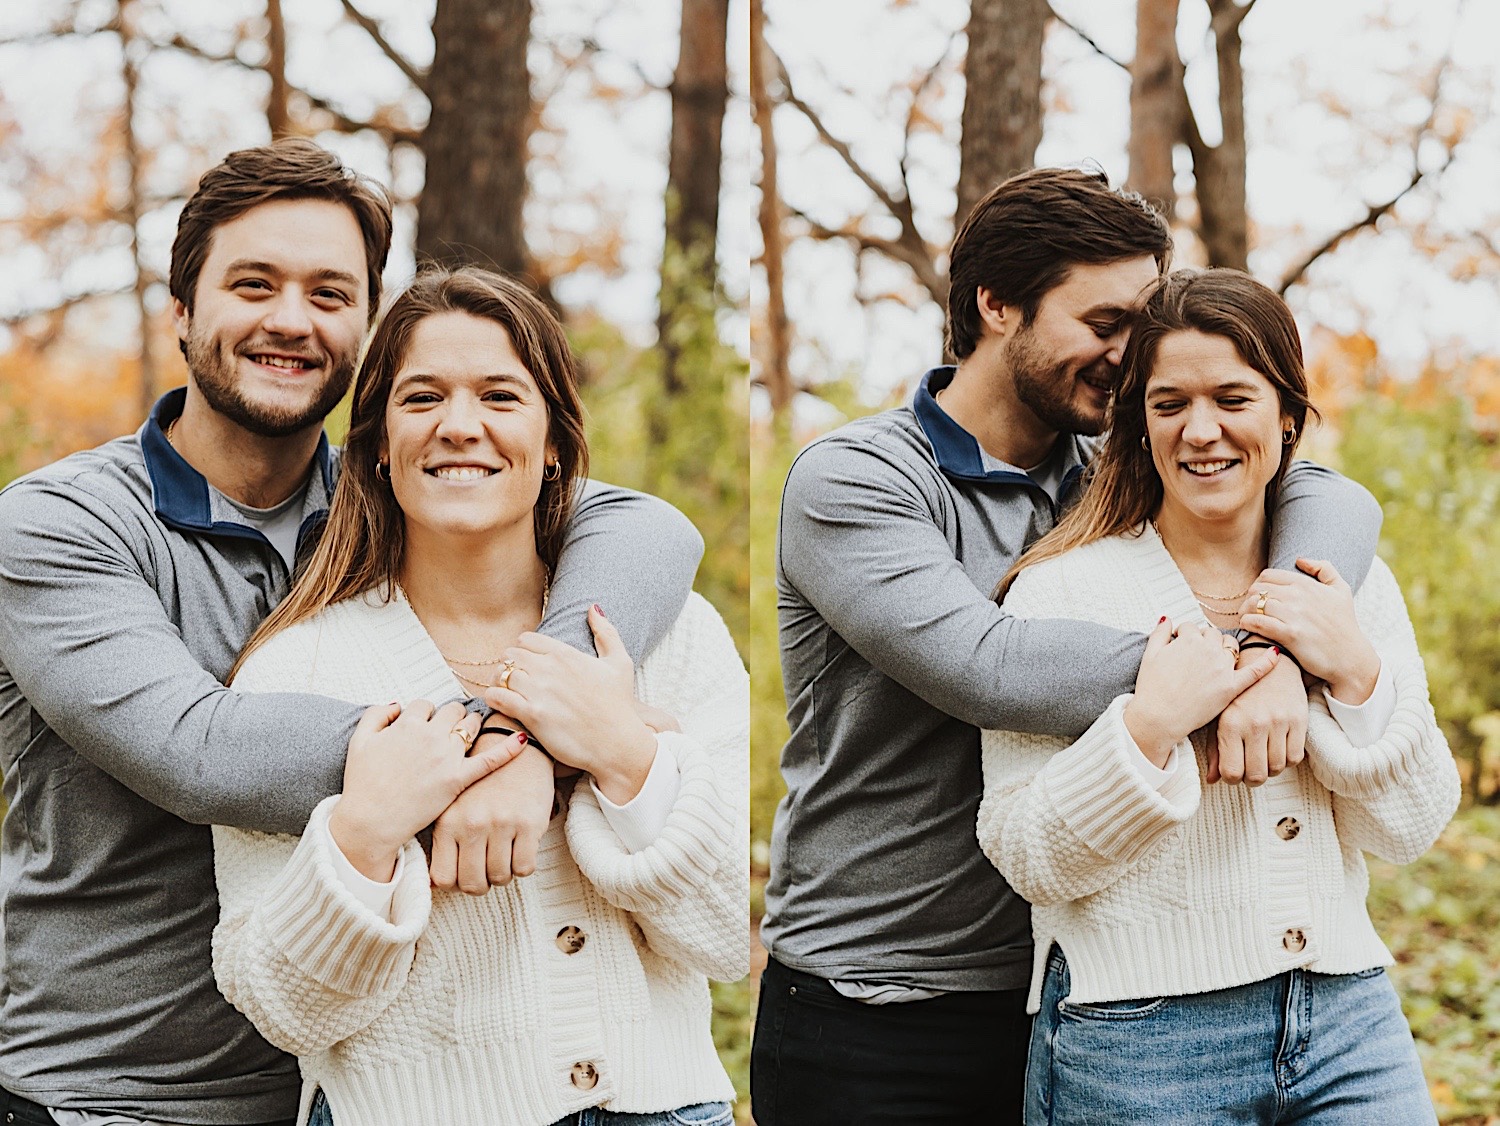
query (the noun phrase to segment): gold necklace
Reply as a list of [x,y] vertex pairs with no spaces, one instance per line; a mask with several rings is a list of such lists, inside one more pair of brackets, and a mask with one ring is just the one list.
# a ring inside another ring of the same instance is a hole
[[485,688],[492,688],[499,687],[499,682],[494,682],[481,680],[469,677],[451,667],[452,662],[450,662],[450,669],[455,677],[467,684],[478,687]]
[[1245,598],[1250,593],[1250,587],[1247,586],[1245,590],[1237,594],[1226,596],[1210,594],[1198,591],[1190,587],[1190,590],[1198,600],[1207,599],[1211,601],[1226,602],[1237,602]]
[[1225,610],[1217,609],[1208,605],[1199,598],[1198,603],[1205,613],[1213,614],[1225,618],[1238,619],[1240,615],[1238,610]]
[[[1209,594],[1189,587],[1190,591],[1202,606],[1204,600],[1223,602],[1237,602],[1245,598],[1249,593],[1254,580],[1244,591],[1237,594],[1228,596]],[[1151,525],[1168,554],[1172,554],[1170,550],[1165,543],[1165,540],[1156,524],[1155,520],[1150,520]],[[1229,611],[1214,611],[1227,617]]]
[[[506,659],[502,656],[479,660],[460,660],[452,658],[439,650],[440,655],[448,665],[470,668],[486,667],[500,664]],[[551,576],[549,571],[545,574],[540,618],[545,618],[549,601]],[[495,687],[499,685],[467,677],[454,669],[454,675],[467,683],[488,688]]]
[[175,449],[175,444],[173,441],[173,435],[177,424],[181,416],[179,415],[169,423],[164,432],[164,436],[168,443]]

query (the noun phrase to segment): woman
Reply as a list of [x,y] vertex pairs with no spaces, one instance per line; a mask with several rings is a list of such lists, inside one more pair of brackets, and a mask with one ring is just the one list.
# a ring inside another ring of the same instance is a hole
[[[1459,801],[1457,772],[1429,704],[1424,671],[1399,591],[1388,568],[1377,560],[1357,595],[1326,563],[1298,561],[1303,574],[1267,571],[1267,511],[1310,411],[1296,326],[1280,298],[1240,272],[1174,273],[1149,300],[1127,348],[1110,431],[1091,486],[1075,511],[1022,558],[1000,588],[1008,609],[1022,616],[1068,616],[1151,633],[1134,695],[1121,696],[1076,742],[995,730],[983,734],[985,790],[977,827],[981,846],[1016,890],[1034,905],[1033,1030],[1027,1080],[1027,1123],[1290,1122],[1327,1124],[1435,1122],[1409,1031],[1383,968],[1393,960],[1367,919],[1364,850],[1396,862],[1411,861],[1435,840]],[[1246,686],[1291,654],[1312,679],[1306,761],[1256,788],[1207,784],[1202,729]],[[1237,646],[1219,631],[1238,625],[1264,638]]]
[[[695,595],[668,635],[635,671],[599,606],[589,614],[600,657],[587,656],[535,634],[586,452],[574,362],[558,322],[532,293],[505,277],[472,268],[421,275],[383,317],[358,377],[340,483],[319,549],[293,592],[250,642],[233,683],[242,691],[306,690],[360,702],[399,701],[367,712],[350,750],[342,792],[319,805],[301,839],[214,828],[221,913],[213,954],[220,988],[273,1043],[300,1056],[305,1080],[302,1121],[317,1090],[314,1120],[350,1126],[731,1122],[732,1088],[712,1046],[706,976],[732,980],[747,971],[747,677],[719,615]],[[554,762],[588,776],[562,787],[531,876],[477,897],[430,890],[426,856],[414,839],[464,788],[514,757],[504,780],[552,793]],[[482,725],[457,702],[488,689],[531,735],[493,715]],[[638,717],[634,698],[674,715],[682,731],[656,734]]]

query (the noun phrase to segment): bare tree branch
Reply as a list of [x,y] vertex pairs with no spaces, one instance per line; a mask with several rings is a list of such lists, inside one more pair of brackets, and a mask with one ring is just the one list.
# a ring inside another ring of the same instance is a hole
[[[337,129],[344,132],[353,133],[369,130],[379,134],[391,142],[418,143],[422,134],[418,130],[353,118],[325,98],[288,82],[288,93],[304,100],[309,107],[324,112],[332,118]],[[154,48],[175,50],[205,61],[230,65],[258,73],[264,73],[264,67],[248,62],[234,54],[210,51],[178,34],[169,39],[150,41]]]
[[1420,169],[1414,171],[1408,183],[1388,199],[1378,204],[1370,206],[1365,214],[1339,231],[1331,235],[1320,245],[1306,254],[1285,273],[1278,287],[1278,293],[1284,296],[1289,288],[1300,280],[1313,263],[1333,250],[1345,240],[1361,230],[1373,226],[1388,213],[1408,194],[1430,175],[1435,178],[1443,173],[1453,161],[1455,153],[1450,149],[1441,165],[1429,171]]
[[871,192],[879,202],[900,224],[901,233],[899,239],[869,241],[869,236],[846,232],[836,236],[865,241],[865,248],[878,250],[909,266],[919,281],[939,305],[945,305],[948,288],[947,280],[936,268],[936,255],[916,227],[913,204],[904,189],[898,194],[883,184],[858,161],[847,144],[832,134],[815,109],[798,97],[785,67],[773,49],[766,45],[767,61],[773,66],[782,90],[778,100],[798,110],[808,120],[823,143],[839,156],[845,165]]
[[614,58],[632,70],[643,85],[652,90],[665,92],[670,89],[670,84],[662,82],[645,71],[636,60],[630,59],[607,50],[591,37],[585,37],[580,42],[580,58],[598,56]]
[[1072,32],[1104,59],[1127,71],[1130,69],[1130,64],[1119,59],[1106,50],[1091,36],[1070,20],[1060,14],[1050,5],[1052,18]]
[[932,66],[925,73],[913,92],[903,132],[903,142],[899,165],[904,194],[909,198],[909,167],[910,145],[922,99],[947,61],[960,34],[956,28],[950,34],[942,52]]
[[900,209],[901,205],[891,191],[863,167],[854,156],[848,144],[837,138],[829,131],[818,113],[795,93],[790,77],[778,55],[768,45],[767,52],[770,60],[774,65],[783,90],[779,100],[797,109],[811,124],[821,140],[838,156],[849,169],[894,216]]
[[[78,305],[97,299],[131,295],[135,290],[135,281],[113,288],[80,292],[63,298],[55,302],[7,313],[0,313],[0,325],[12,327],[33,318],[62,313]],[[150,277],[147,282],[159,282],[160,278]]]
[[426,75],[390,43],[385,37],[376,21],[359,10],[351,0],[340,0],[347,15],[367,33],[382,52],[413,84],[420,91],[425,91],[426,83]]
[[805,222],[810,237],[823,241],[845,240],[859,251],[876,251],[909,267],[921,285],[940,306],[946,306],[949,282],[937,269],[925,245],[918,251],[907,238],[890,239],[872,235],[860,229],[856,219],[842,228],[833,228],[822,223],[795,206],[787,205],[787,213]]
[[1443,161],[1436,168],[1422,169],[1420,161],[1420,151],[1423,143],[1431,134],[1442,103],[1442,86],[1451,63],[1452,46],[1439,62],[1433,75],[1431,101],[1427,115],[1413,135],[1411,145],[1413,171],[1407,184],[1385,201],[1370,206],[1365,214],[1330,236],[1321,244],[1304,255],[1284,273],[1277,292],[1284,296],[1290,287],[1300,281],[1312,264],[1333,250],[1345,240],[1363,229],[1373,227],[1405,197],[1425,180],[1440,178],[1456,157],[1456,146],[1447,148]]

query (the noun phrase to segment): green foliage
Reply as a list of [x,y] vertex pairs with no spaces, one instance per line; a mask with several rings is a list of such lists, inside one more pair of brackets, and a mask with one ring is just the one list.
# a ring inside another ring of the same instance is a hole
[[1412,865],[1399,867],[1372,859],[1369,906],[1373,922],[1398,962],[1390,971],[1413,1031],[1433,1099],[1443,1123],[1492,1123],[1487,1114],[1500,1110],[1500,809],[1475,807],[1459,813],[1436,846]]
[[735,1087],[738,1109],[747,1115],[749,1104],[749,1067],[757,984],[747,976],[734,983],[712,982],[711,987],[713,1002],[713,1033],[717,1052]]
[[583,393],[588,415],[593,476],[659,495],[682,509],[704,536],[706,549],[696,588],[721,611],[743,653],[749,627],[747,369],[746,361],[718,338],[716,297],[700,290],[690,291],[678,307],[669,327],[677,353],[681,385],[673,394],[664,387],[661,351],[633,348],[612,325],[598,320],[573,327],[573,345],[588,369]]
[[9,482],[21,473],[21,453],[32,441],[31,427],[23,410],[5,399],[0,399],[0,488]]
[[1410,393],[1393,398],[1369,396],[1346,414],[1340,452],[1343,471],[1368,486],[1385,509],[1381,553],[1400,581],[1426,663],[1434,708],[1476,799],[1497,801],[1500,730],[1500,585],[1493,580],[1500,568],[1500,453],[1474,428],[1465,403],[1449,393],[1430,401]]
[[796,451],[794,443],[784,434],[759,431],[753,436],[751,454],[750,628],[751,718],[751,850],[758,867],[765,868],[769,858],[769,843],[775,807],[786,791],[779,770],[780,751],[788,735],[779,653],[775,576],[775,549],[782,486]]

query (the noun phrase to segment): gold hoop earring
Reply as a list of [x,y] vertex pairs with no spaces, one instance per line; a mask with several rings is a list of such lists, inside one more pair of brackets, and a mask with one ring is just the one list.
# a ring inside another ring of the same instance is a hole
[[377,459],[375,462],[375,475],[378,480],[387,483],[391,481],[389,463]]
[[1297,431],[1295,426],[1291,426],[1282,432],[1282,440],[1284,445],[1290,445],[1297,440]]
[[1141,449],[1146,452],[1150,453],[1150,446],[1148,438],[1146,435],[1142,435],[1140,441]]
[[561,474],[561,468],[560,463],[554,461],[544,467],[543,479],[549,481],[554,481],[560,478]]

